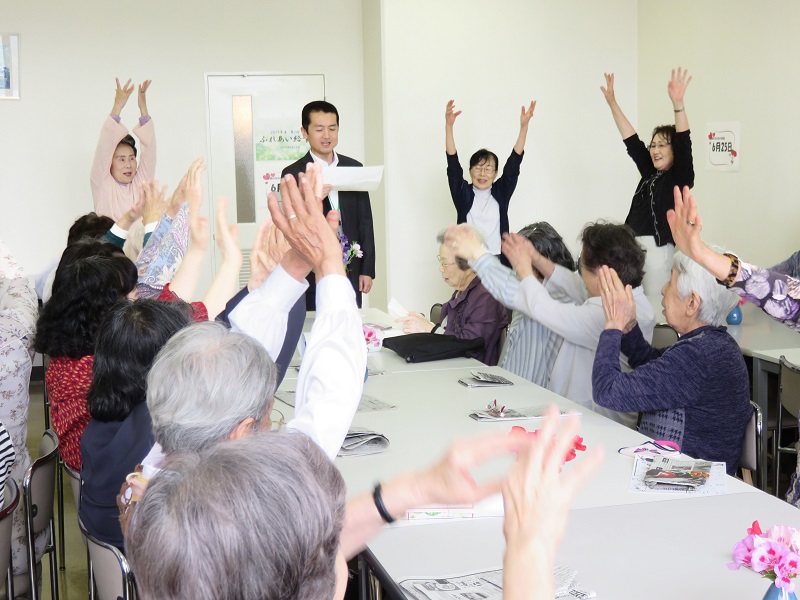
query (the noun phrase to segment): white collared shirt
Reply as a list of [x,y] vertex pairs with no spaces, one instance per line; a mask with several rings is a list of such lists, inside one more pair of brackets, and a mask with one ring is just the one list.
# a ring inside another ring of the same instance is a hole
[[[317,156],[312,151],[310,153],[315,163],[322,165],[323,175],[323,182],[324,180],[324,173],[327,168],[338,166],[338,155],[333,151],[333,161],[329,164],[323,159]],[[332,210],[339,211],[339,203],[338,190],[332,189],[328,195]]]

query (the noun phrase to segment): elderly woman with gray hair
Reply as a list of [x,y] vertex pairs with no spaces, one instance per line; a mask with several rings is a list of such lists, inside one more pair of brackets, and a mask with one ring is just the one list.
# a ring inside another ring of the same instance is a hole
[[[345,503],[346,486],[338,470],[306,436],[284,432],[221,443],[202,453],[187,453],[173,456],[154,480],[133,519],[126,543],[127,554],[137,580],[137,595],[144,600],[190,598],[194,600],[342,600],[348,578],[345,560],[371,537],[382,524],[370,493],[365,500],[372,506],[361,507],[361,524],[353,519],[353,501]],[[602,452],[591,451],[563,475],[560,468],[580,426],[577,418],[561,422],[555,409],[550,410],[537,436],[510,436],[500,432],[460,443],[460,454],[469,453],[470,442],[486,451],[488,438],[509,448],[509,440],[514,440],[518,458],[502,486],[505,509],[505,534],[507,546],[503,562],[503,596],[510,600],[548,600],[554,597],[553,572],[557,546],[564,533],[572,499],[602,459]],[[466,488],[470,464],[462,463],[447,483],[451,495]],[[386,494],[383,513],[386,517],[399,516],[404,510]],[[424,487],[430,473],[443,472],[448,458],[420,477],[408,490]],[[379,524],[375,528],[364,519],[371,519]]]
[[[654,348],[644,340],[636,320],[636,309],[630,286],[624,286],[614,271],[605,266],[600,271],[601,296],[606,318],[605,330],[601,335],[595,358],[592,377],[594,401],[601,406],[620,411],[643,411],[639,431],[658,439],[667,439],[680,445],[682,452],[696,458],[724,462],[730,475],[736,472],[745,429],[751,415],[749,377],[740,349],[723,325],[726,316],[738,301],[738,296],[717,284],[713,276],[679,250],[674,257],[671,279],[662,289],[664,316],[681,337],[677,342],[664,349]],[[633,372],[622,374],[619,364],[620,349],[627,357]]]
[[[450,300],[442,306],[439,323],[433,323],[420,313],[409,312],[407,316],[396,319],[402,322],[404,333],[433,333],[439,331],[444,323],[444,333],[462,339],[483,338],[485,349],[473,357],[490,366],[497,365],[500,352],[499,343],[501,331],[508,325],[508,314],[504,306],[497,301],[482,284],[476,273],[470,266],[466,260],[457,256],[453,248],[445,243],[445,229],[438,234],[436,239],[440,246],[437,258],[441,275],[444,281],[455,290]],[[483,239],[480,233],[470,225],[463,225],[472,231],[474,236],[483,244]]]

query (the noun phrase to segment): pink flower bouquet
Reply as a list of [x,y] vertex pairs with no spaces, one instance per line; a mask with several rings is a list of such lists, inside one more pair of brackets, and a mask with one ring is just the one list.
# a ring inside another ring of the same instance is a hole
[[382,339],[383,335],[381,331],[368,325],[362,325],[363,333],[368,352],[377,352],[381,350],[382,346]]
[[774,526],[765,533],[761,530],[758,521],[754,521],[751,527],[747,529],[747,536],[735,544],[733,551],[733,562],[727,566],[734,571],[743,565],[775,583],[776,587],[784,589],[791,594],[795,589],[795,581],[800,565],[800,530],[786,526]]

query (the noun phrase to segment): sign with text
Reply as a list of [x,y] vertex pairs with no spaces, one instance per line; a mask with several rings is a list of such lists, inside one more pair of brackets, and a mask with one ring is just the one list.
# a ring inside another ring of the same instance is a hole
[[707,171],[736,172],[740,171],[740,149],[741,139],[739,122],[708,122],[707,127],[707,140],[708,146],[706,166]]

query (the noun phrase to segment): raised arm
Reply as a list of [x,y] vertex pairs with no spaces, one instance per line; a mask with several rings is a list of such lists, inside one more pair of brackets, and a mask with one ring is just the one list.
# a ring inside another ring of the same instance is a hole
[[445,116],[446,122],[446,153],[449,155],[456,155],[456,147],[454,139],[454,133],[453,131],[456,118],[460,115],[462,111],[455,111],[454,106],[454,100],[451,99],[447,104]]
[[504,512],[504,533],[506,540],[506,550],[503,563],[503,598],[507,600],[549,600],[555,596],[553,576],[557,548],[565,532],[570,509],[575,496],[588,478],[597,470],[603,459],[602,448],[590,452],[574,465],[564,470],[563,458],[571,449],[579,429],[578,418],[570,418],[562,428],[557,410],[551,408],[528,449],[521,453],[503,488]]
[[679,66],[676,72],[674,68],[671,73],[671,78],[668,87],[668,93],[674,108],[676,132],[684,132],[689,130],[689,123],[684,104],[684,96],[687,88],[692,79],[687,70],[683,70]]
[[223,258],[222,262],[203,300],[208,312],[209,320],[214,320],[219,313],[224,309],[227,302],[235,293],[237,289],[239,272],[241,268],[243,257],[238,241],[238,225],[235,224],[228,226],[227,217],[228,199],[222,196],[218,202],[217,217],[217,243]]
[[190,168],[186,186],[186,195],[189,205],[189,244],[180,266],[170,284],[170,290],[186,302],[191,302],[194,293],[197,285],[204,256],[209,244],[209,227],[208,218],[203,215],[201,211],[203,196],[201,177],[205,167],[202,158],[195,161]]
[[116,85],[116,89],[114,103],[110,114],[119,116],[126,104],[131,94],[135,88],[135,86],[129,78],[123,86],[121,86],[118,78],[115,78]]
[[676,185],[674,190],[675,208],[667,212],[667,219],[671,229],[676,246],[687,256],[702,266],[719,280],[723,281],[727,279],[731,268],[731,259],[707,246],[700,236],[702,229],[702,221],[698,213],[695,201],[688,187],[684,187],[682,193]]
[[533,115],[536,104],[536,101],[532,101],[527,109],[522,105],[520,119],[520,128],[518,136],[514,146],[514,150],[519,156],[523,153],[528,131],[529,123]]
[[[455,442],[440,461],[427,470],[402,475],[382,484],[378,495],[388,515],[392,520],[402,518],[407,510],[436,504],[453,505],[472,504],[502,489],[503,478],[479,484],[473,479],[471,471],[478,466],[494,458],[523,451],[530,445],[529,436],[512,436],[505,432],[496,432]],[[340,546],[346,558],[351,558],[361,551],[368,540],[387,523],[378,511],[373,493],[366,493],[348,501],[344,526],[340,538]]]
[[268,194],[268,204],[272,218],[292,248],[314,269],[317,279],[317,315],[310,333],[297,382],[295,414],[288,426],[306,434],[332,459],[336,456],[351,423],[361,397],[366,369],[366,347],[363,340],[362,322],[355,301],[355,293],[346,277],[340,245],[330,223],[323,215],[321,203],[317,199],[322,188],[322,175],[319,165],[308,164],[306,174],[299,174],[299,187],[290,175],[284,179],[282,190],[283,211],[273,193]]
[[614,82],[614,73],[603,73],[606,81],[606,86],[601,86],[600,88],[611,110],[614,121],[623,139],[627,139],[637,133],[622,111],[617,102],[615,97]]
[[534,269],[544,278],[549,278],[555,269],[555,263],[542,255],[536,250],[531,242],[523,236],[515,233],[507,233],[503,235],[502,249],[503,253],[508,259],[518,278],[521,280],[530,275],[535,275]]
[[140,111],[142,117],[148,117],[149,115],[147,107],[146,98],[146,93],[149,87],[153,80],[146,80],[138,86],[138,104]]

